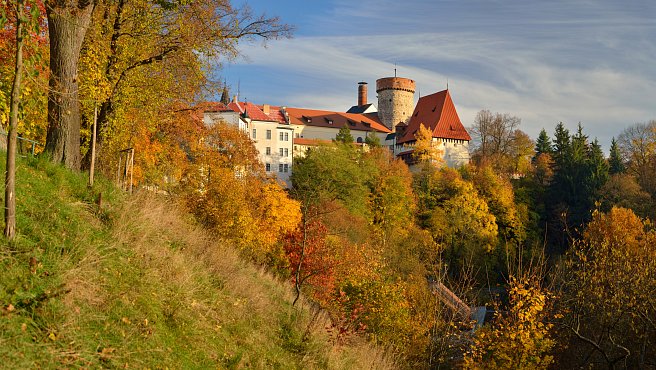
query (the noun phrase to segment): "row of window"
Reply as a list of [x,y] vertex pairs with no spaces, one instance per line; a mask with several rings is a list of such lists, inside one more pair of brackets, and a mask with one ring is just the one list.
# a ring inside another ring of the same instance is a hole
[[[289,141],[289,133],[287,132],[280,132],[279,135],[279,140],[282,141]],[[266,131],[266,139],[271,141],[272,137],[272,130],[268,129]],[[252,137],[253,139],[257,139],[257,129],[253,127],[252,132]]]
[[[278,172],[283,173],[288,173],[289,171],[289,164],[279,164]],[[270,163],[266,163],[265,166],[265,168],[267,172],[271,172],[271,165]]]
[[[289,157],[289,148],[279,148],[279,153],[280,157]],[[266,155],[271,155],[271,147],[266,147],[265,152]]]

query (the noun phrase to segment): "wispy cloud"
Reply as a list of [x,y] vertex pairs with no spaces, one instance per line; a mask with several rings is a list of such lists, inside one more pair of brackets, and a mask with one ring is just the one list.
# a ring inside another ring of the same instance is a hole
[[[560,120],[573,128],[580,120],[592,136],[597,136],[606,144],[626,126],[635,122],[655,118],[656,72],[652,67],[656,54],[656,21],[648,19],[643,9],[635,6],[621,7],[609,1],[551,2],[547,5],[533,5],[539,2],[517,2],[469,1],[419,1],[401,2],[368,0],[351,2],[339,0],[323,24],[330,36],[304,37],[272,43],[267,48],[247,47],[242,51],[250,58],[249,64],[231,66],[227,72],[247,81],[249,99],[276,104],[344,110],[355,103],[357,81],[363,80],[372,83],[378,78],[393,75],[396,62],[399,75],[415,79],[423,95],[445,89],[447,80],[463,122],[470,125],[480,108],[510,113],[523,118],[523,129],[534,137],[543,126],[549,130]],[[644,2],[644,8],[656,11],[656,5]]]

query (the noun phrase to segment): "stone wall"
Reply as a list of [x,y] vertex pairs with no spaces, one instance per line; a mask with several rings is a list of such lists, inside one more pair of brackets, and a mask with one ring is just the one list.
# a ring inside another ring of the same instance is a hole
[[387,127],[393,130],[398,123],[402,122],[407,123],[414,110],[414,100],[415,84],[414,80],[398,77],[379,78],[376,82],[376,91],[378,94],[378,115],[383,124]]

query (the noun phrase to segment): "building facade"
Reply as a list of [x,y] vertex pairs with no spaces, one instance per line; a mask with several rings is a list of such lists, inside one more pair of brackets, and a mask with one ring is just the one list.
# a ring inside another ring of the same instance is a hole
[[289,186],[294,157],[301,156],[311,147],[332,142],[341,128],[348,127],[356,145],[366,146],[367,137],[376,137],[379,143],[410,165],[414,163],[412,155],[416,141],[415,135],[422,124],[433,133],[433,145],[441,151],[445,164],[450,167],[459,167],[469,162],[469,142],[471,138],[459,118],[448,89],[421,98],[414,104],[415,80],[399,77],[387,77],[376,80],[378,109],[373,104],[367,103],[367,82],[358,83],[357,105],[353,106],[345,112],[340,112],[301,108],[290,108],[239,102],[235,99],[227,104],[216,103],[204,112],[204,121],[207,126],[220,119],[237,126],[252,139],[267,174],[280,180],[285,186]]

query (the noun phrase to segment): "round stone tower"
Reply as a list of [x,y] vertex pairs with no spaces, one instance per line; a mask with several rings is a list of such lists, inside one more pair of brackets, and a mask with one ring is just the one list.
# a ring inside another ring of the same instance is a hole
[[398,77],[387,77],[376,80],[376,91],[378,95],[378,115],[383,124],[394,132],[396,125],[402,122],[406,124],[413,112],[414,108],[414,103],[415,81],[410,79]]

